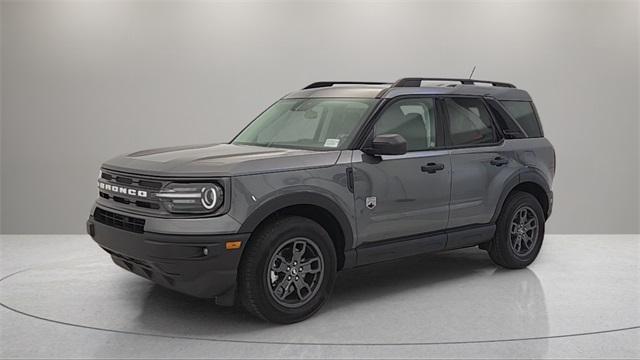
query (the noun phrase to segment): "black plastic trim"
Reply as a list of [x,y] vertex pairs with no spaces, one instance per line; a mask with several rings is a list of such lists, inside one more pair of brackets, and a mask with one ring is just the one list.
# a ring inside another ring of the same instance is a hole
[[547,214],[544,214],[549,217],[552,205],[552,192],[548,183],[540,171],[534,168],[526,168],[513,175],[506,181],[492,217],[490,222],[495,223],[500,214],[507,197],[515,187],[523,183],[531,182],[539,186],[545,191],[549,204],[549,208]]
[[486,225],[481,225],[464,227],[450,231],[448,231],[448,235],[446,249],[457,249],[477,245],[490,240],[495,236],[496,224],[488,224]]
[[352,193],[354,193],[354,174],[353,167],[349,167],[347,168],[346,169],[346,176],[347,186],[348,190]]
[[433,232],[402,237],[364,244],[356,248],[358,266],[420,254],[462,248],[476,245],[491,240],[495,233],[495,224],[482,224],[480,225],[473,225]]
[[354,240],[353,232],[350,221],[340,206],[326,196],[314,192],[304,191],[282,195],[267,201],[252,212],[239,229],[237,233],[250,233],[254,231],[261,222],[271,215],[278,211],[291,206],[300,205],[312,205],[320,207],[329,212],[338,222],[344,236],[345,247],[344,245],[345,252],[353,248]]
[[448,236],[444,233],[438,233],[438,234],[414,236],[400,240],[390,241],[385,241],[367,246],[362,246],[356,249],[357,253],[357,265],[359,266],[384,261],[391,260],[413,255],[424,253],[440,251],[445,249]]
[[[163,234],[150,232],[136,233],[124,230],[97,222],[91,216],[87,222],[87,230],[94,240],[110,255],[116,264],[127,270],[161,285],[189,295],[204,298],[215,298],[218,303],[230,305],[233,301],[237,271],[242,253],[250,234],[197,235]],[[226,241],[242,241],[239,249],[227,250],[225,245]]]

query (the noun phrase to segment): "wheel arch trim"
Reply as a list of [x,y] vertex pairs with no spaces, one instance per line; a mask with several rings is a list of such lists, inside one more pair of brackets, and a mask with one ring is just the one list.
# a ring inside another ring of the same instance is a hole
[[266,201],[255,209],[240,226],[238,233],[245,233],[254,232],[260,224],[270,216],[279,211],[294,206],[315,206],[321,208],[331,215],[337,222],[344,237],[344,254],[347,258],[354,245],[354,237],[352,225],[344,209],[333,200],[326,196],[315,192],[305,191],[300,191],[292,193],[283,194]]
[[507,182],[499,198],[494,214],[491,219],[491,224],[496,222],[508,195],[518,186],[527,183],[532,183],[543,189],[548,203],[548,208],[545,214],[547,218],[550,214],[552,199],[552,192],[548,182],[547,181],[540,170],[533,168],[526,168],[515,174]]

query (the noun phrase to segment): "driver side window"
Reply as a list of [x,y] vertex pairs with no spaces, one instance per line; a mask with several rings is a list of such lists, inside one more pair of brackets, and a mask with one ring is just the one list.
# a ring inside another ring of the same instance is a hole
[[375,124],[374,131],[374,136],[386,134],[397,134],[402,136],[407,142],[407,151],[418,151],[427,150],[436,147],[435,118],[435,103],[433,98],[416,98],[412,99],[404,99],[396,102],[386,109]]

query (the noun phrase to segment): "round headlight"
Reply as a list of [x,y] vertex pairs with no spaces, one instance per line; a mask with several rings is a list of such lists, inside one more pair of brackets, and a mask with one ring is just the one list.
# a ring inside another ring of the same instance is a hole
[[224,199],[224,192],[222,187],[214,183],[172,183],[167,185],[159,192],[155,195],[169,212],[176,213],[212,213],[221,207]]
[[203,187],[201,190],[201,202],[204,208],[208,210],[210,210],[214,208],[217,204],[217,192],[216,188],[212,187]]

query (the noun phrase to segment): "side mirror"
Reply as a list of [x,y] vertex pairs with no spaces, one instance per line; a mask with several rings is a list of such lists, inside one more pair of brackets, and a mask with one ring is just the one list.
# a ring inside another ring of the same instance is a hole
[[383,134],[375,137],[368,146],[363,149],[363,153],[364,152],[370,155],[401,155],[407,153],[407,142],[401,135],[397,134]]

